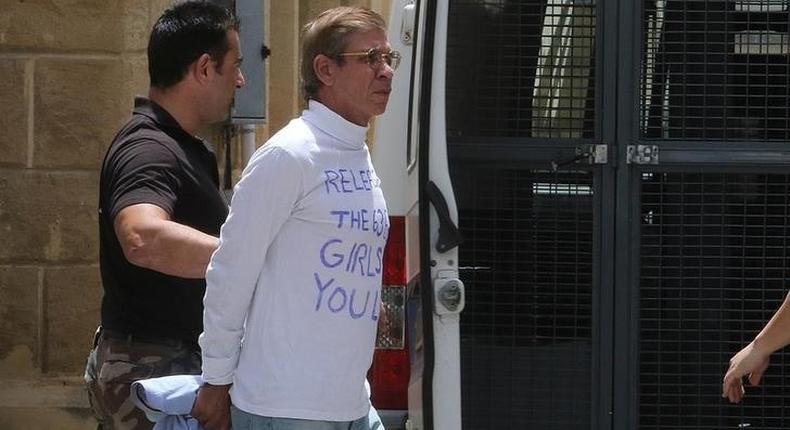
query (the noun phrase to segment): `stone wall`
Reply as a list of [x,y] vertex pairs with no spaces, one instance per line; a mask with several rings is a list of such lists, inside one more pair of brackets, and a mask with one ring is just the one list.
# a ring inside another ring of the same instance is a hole
[[[145,94],[148,83],[145,52],[149,28],[170,0],[0,0],[0,119],[0,429],[94,429],[81,380],[85,360],[98,319],[101,288],[98,272],[97,207],[97,177],[101,158],[114,133],[130,113],[134,94]],[[268,1],[268,44],[272,49],[268,71],[268,124],[258,127],[258,144],[266,140],[269,130],[276,131],[301,109],[298,87],[298,32],[304,22],[325,8],[342,4],[366,5],[387,13],[390,0],[332,1],[328,0]],[[210,139],[220,139],[219,126],[205,131]],[[233,149],[236,174],[241,167],[238,149]]]

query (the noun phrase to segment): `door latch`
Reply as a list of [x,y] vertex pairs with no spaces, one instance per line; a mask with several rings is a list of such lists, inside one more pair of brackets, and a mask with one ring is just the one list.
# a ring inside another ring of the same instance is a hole
[[606,164],[608,161],[608,145],[604,144],[594,144],[590,145],[586,145],[575,148],[575,156],[568,160],[558,162],[553,160],[551,163],[551,168],[553,172],[557,172],[560,168],[583,161],[589,164]]
[[435,282],[435,310],[437,315],[447,315],[460,313],[463,309],[465,305],[465,295],[463,282],[457,278],[437,278]]
[[659,164],[659,147],[656,145],[628,145],[627,148],[626,160],[628,164],[648,164],[655,165]]

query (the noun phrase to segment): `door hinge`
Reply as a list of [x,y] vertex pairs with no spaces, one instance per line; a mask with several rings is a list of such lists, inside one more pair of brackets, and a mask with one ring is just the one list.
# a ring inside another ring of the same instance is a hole
[[627,145],[626,162],[629,164],[648,164],[655,165],[659,164],[659,147],[656,145]]
[[401,40],[404,45],[412,45],[413,41],[415,21],[415,5],[413,1],[409,1],[405,6],[404,4],[401,26]]

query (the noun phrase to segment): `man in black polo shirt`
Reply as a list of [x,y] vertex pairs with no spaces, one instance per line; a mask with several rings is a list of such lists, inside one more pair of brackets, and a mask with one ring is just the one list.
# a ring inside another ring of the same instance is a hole
[[152,425],[129,399],[129,386],[134,380],[171,374],[201,372],[197,339],[202,330],[202,301],[205,290],[205,270],[211,255],[218,245],[219,230],[227,214],[227,205],[218,189],[218,175],[215,157],[194,134],[200,127],[226,119],[236,89],[245,84],[239,67],[241,62],[237,19],[228,10],[207,1],[190,1],[177,4],[163,13],[152,29],[148,47],[150,85],[149,98],[137,97],[132,117],[117,134],[105,157],[101,171],[99,213],[101,274],[104,290],[101,313],[101,327],[97,333],[96,344],[89,357],[85,375],[92,407],[102,429],[150,429]]

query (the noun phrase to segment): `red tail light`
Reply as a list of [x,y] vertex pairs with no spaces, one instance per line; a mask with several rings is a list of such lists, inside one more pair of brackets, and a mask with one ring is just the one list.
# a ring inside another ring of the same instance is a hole
[[409,358],[407,349],[400,350],[377,350],[369,374],[369,381],[371,385],[371,402],[378,410],[408,410],[407,395],[409,376]]
[[394,285],[405,286],[406,280],[406,265],[405,228],[405,218],[393,216],[390,219],[390,229],[384,253],[384,269],[382,277],[382,285]]
[[390,217],[390,230],[384,254],[384,269],[382,277],[382,309],[380,313],[376,349],[368,378],[371,385],[371,400],[376,409],[407,409],[407,392],[409,377],[409,360],[405,332],[405,291],[406,275],[405,258],[406,254],[405,243],[405,221],[403,217]]

